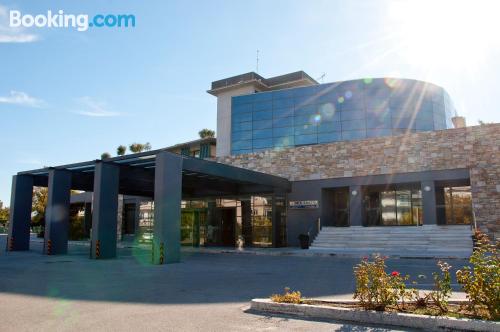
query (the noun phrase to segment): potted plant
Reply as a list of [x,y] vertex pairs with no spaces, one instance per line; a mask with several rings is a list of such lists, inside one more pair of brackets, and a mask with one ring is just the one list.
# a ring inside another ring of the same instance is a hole
[[310,238],[309,234],[301,234],[298,236],[299,242],[300,240],[300,245],[301,249],[309,249],[310,239]]

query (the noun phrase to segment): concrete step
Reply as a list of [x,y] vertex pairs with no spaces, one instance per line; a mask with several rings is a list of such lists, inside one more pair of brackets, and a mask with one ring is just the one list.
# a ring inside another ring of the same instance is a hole
[[406,227],[402,226],[388,227],[323,227],[312,243],[311,248],[333,253],[362,253],[369,254],[375,252],[394,255],[428,257],[468,257],[472,252],[472,232],[469,226],[436,226],[427,225],[419,227]]

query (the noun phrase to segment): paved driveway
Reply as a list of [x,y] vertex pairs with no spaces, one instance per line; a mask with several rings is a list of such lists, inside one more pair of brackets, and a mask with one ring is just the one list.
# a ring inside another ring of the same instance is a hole
[[[149,265],[150,252],[131,248],[119,249],[119,259],[109,260],[89,260],[87,247],[71,246],[69,256],[45,256],[40,254],[39,244],[32,244],[33,250],[29,252],[0,253],[0,330],[145,330],[252,331],[256,330],[339,331],[385,331],[385,329],[330,322],[294,319],[289,317],[272,317],[246,312],[249,299],[256,297],[268,297],[271,293],[280,291],[286,286],[300,290],[306,297],[349,297],[354,288],[352,268],[358,259],[326,257],[289,257],[252,255],[185,253],[181,263],[159,266]],[[435,262],[431,260],[411,260],[397,259],[389,262],[390,268],[415,275],[422,273],[429,274],[435,270]],[[465,261],[451,261],[452,265],[461,266]],[[4,243],[0,243],[3,252]]]

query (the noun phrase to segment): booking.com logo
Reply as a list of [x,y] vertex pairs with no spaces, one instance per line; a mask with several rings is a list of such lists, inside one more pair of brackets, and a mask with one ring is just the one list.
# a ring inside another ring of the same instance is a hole
[[124,28],[135,27],[135,15],[127,14],[121,14],[117,15],[109,14],[98,14],[89,19],[89,15],[85,14],[80,14],[76,15],[72,14],[65,14],[63,10],[60,10],[54,13],[50,10],[48,10],[46,15],[42,14],[36,15],[23,14],[17,10],[10,10],[9,21],[10,27],[24,27],[28,28],[33,26],[41,28],[43,27],[56,28],[75,28],[78,32],[86,31],[90,28],[94,27],[98,28],[107,27],[113,27]]

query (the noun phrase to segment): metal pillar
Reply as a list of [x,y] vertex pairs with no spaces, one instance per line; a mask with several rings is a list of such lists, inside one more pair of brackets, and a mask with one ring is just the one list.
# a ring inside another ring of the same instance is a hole
[[437,225],[436,202],[436,194],[434,181],[422,181],[421,184],[422,199],[423,219],[423,225]]
[[84,225],[85,235],[86,237],[90,237],[90,232],[92,225],[92,203],[85,203],[84,206]]
[[68,249],[68,242],[70,207],[71,179],[71,172],[66,170],[49,169],[48,188],[48,193],[45,222],[44,247],[44,253],[49,255],[66,254]]
[[30,226],[32,206],[33,177],[28,175],[13,175],[10,208],[10,218],[8,232],[7,251],[16,251],[29,250]]
[[180,261],[180,229],[182,189],[182,167],[183,159],[181,156],[166,152],[160,152],[156,157],[154,196],[154,227],[152,260],[154,264],[173,263]]
[[109,163],[101,162],[97,162],[95,167],[94,180],[93,207],[92,213],[91,258],[97,259],[104,258],[116,258],[117,229],[117,215],[118,203],[119,181],[119,167]]
[[362,226],[363,222],[363,215],[362,192],[362,187],[357,185],[355,186],[349,186],[349,212],[350,226]]

